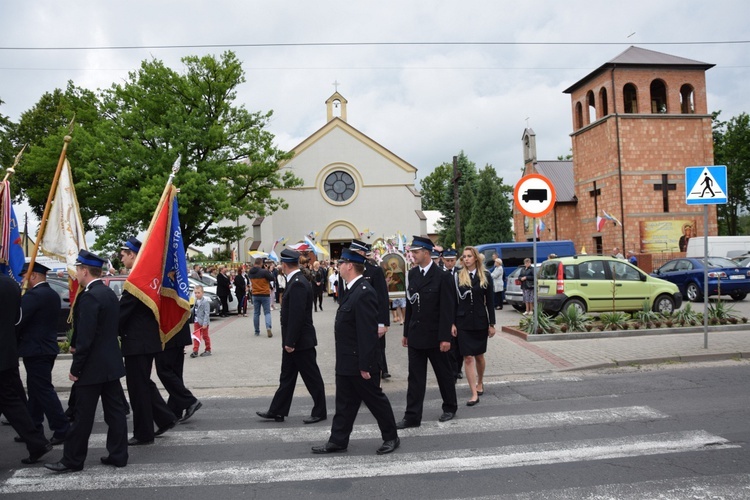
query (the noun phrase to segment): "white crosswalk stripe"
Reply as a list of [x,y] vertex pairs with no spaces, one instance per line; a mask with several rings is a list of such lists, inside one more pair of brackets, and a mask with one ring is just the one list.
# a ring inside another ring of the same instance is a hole
[[419,453],[399,453],[385,457],[369,455],[354,456],[340,455],[332,457],[261,461],[175,464],[139,464],[116,470],[101,466],[90,467],[79,473],[52,477],[48,471],[40,468],[21,469],[0,486],[0,493],[11,493],[122,488],[146,488],[268,483],[275,482],[312,481],[330,478],[359,478],[469,471],[631,457],[737,447],[724,439],[704,431],[687,431],[608,439],[597,439],[512,446]]

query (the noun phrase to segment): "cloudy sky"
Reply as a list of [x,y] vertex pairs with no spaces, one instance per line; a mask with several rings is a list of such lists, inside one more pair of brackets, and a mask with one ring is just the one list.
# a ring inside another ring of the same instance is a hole
[[707,73],[709,110],[721,110],[724,120],[750,109],[750,4],[745,0],[688,1],[659,0],[618,2],[585,0],[508,2],[504,1],[383,0],[376,2],[338,1],[181,0],[177,1],[97,1],[1,0],[0,5],[0,101],[0,113],[18,120],[22,112],[32,107],[44,92],[65,87],[67,80],[90,89],[106,88],[121,81],[145,59],[156,58],[181,71],[180,57],[234,50],[243,62],[248,81],[240,87],[237,101],[251,111],[275,111],[270,128],[282,148],[289,150],[325,123],[325,101],[334,91],[333,81],[340,82],[339,92],[348,99],[348,122],[419,169],[418,180],[462,150],[480,167],[491,163],[509,185],[518,181],[522,164],[521,135],[527,124],[536,131],[539,159],[554,159],[569,152],[572,123],[569,97],[561,91],[632,45],[715,64]]

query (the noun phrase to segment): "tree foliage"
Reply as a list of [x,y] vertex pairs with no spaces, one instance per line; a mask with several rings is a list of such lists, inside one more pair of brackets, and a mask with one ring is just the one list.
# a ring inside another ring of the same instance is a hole
[[732,235],[743,234],[740,217],[742,212],[747,212],[750,199],[750,117],[746,112],[732,118],[727,123],[717,120],[720,112],[713,113],[714,121],[713,129],[714,145],[714,165],[727,165],[727,178],[729,189],[727,195],[728,199],[726,205],[718,205],[718,218],[720,234]]
[[76,122],[69,154],[84,222],[97,233],[97,248],[114,247],[129,235],[146,229],[177,157],[181,167],[173,183],[179,188],[180,220],[185,244],[223,243],[239,239],[247,229],[239,224],[219,225],[220,221],[268,215],[287,206],[283,199],[272,195],[272,189],[299,187],[301,180],[278,166],[292,155],[273,146],[274,136],[265,129],[272,113],[251,112],[235,104],[237,87],[246,81],[240,62],[231,51],[220,56],[188,57],[182,59],[184,70],[178,73],[157,60],[144,61],[137,71],[131,72],[124,83],[116,84],[97,95],[69,84],[67,90],[46,94],[34,108],[22,116],[18,139],[25,138],[34,142],[22,187],[36,213],[41,213],[50,183],[39,179],[51,179],[68,122],[75,112]]
[[483,243],[513,241],[511,224],[512,216],[511,204],[513,190],[511,186],[505,185],[502,178],[498,177],[494,168],[490,165],[486,165],[479,173],[476,183],[476,195],[474,199],[474,208],[467,222],[465,231],[466,245],[477,245]]
[[443,163],[434,169],[432,173],[424,178],[421,182],[421,188],[420,193],[422,197],[421,202],[422,210],[440,210],[443,205],[443,199],[446,195],[445,186],[450,184],[452,177],[452,165],[448,163]]

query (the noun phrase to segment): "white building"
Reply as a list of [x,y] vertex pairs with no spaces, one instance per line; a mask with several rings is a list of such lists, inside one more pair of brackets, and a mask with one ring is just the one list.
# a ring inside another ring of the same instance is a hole
[[[421,210],[421,197],[415,186],[416,168],[352,126],[347,121],[347,100],[336,91],[326,102],[327,123],[293,149],[294,157],[281,166],[303,180],[303,186],[293,189],[274,190],[273,195],[285,199],[289,205],[288,210],[281,210],[268,217],[260,217],[254,220],[244,218],[239,221],[248,227],[246,238],[240,244],[240,253],[247,262],[249,250],[269,252],[278,238],[288,238],[287,245],[299,242],[309,233],[317,233],[316,241],[335,258],[340,254],[342,245],[355,238],[371,243],[381,238],[388,238],[400,232],[410,241],[412,235],[427,235],[426,217]],[[284,248],[280,245],[276,249],[277,254]]]

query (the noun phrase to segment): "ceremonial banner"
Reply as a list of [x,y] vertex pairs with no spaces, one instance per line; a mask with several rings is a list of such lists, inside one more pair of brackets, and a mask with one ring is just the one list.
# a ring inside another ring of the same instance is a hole
[[688,241],[691,237],[696,236],[696,221],[693,219],[680,219],[678,220],[646,221],[640,221],[639,225],[640,239],[641,243],[640,248],[640,253],[684,252],[686,251]]
[[8,275],[19,283],[23,280],[20,275],[25,259],[21,243],[21,239],[17,221],[11,201],[10,186],[9,181],[5,180],[0,185],[0,273]]
[[76,269],[75,264],[79,250],[84,249],[88,250],[85,239],[85,235],[72,177],[70,165],[66,157],[62,166],[44,233],[41,237],[40,248],[45,252],[53,255],[65,261],[67,270],[71,279],[76,280]]
[[190,315],[190,293],[186,258],[179,220],[176,188],[169,184],[158,206],[147,235],[124,287],[152,310],[159,324],[161,339],[163,344],[173,337],[184,325]]

